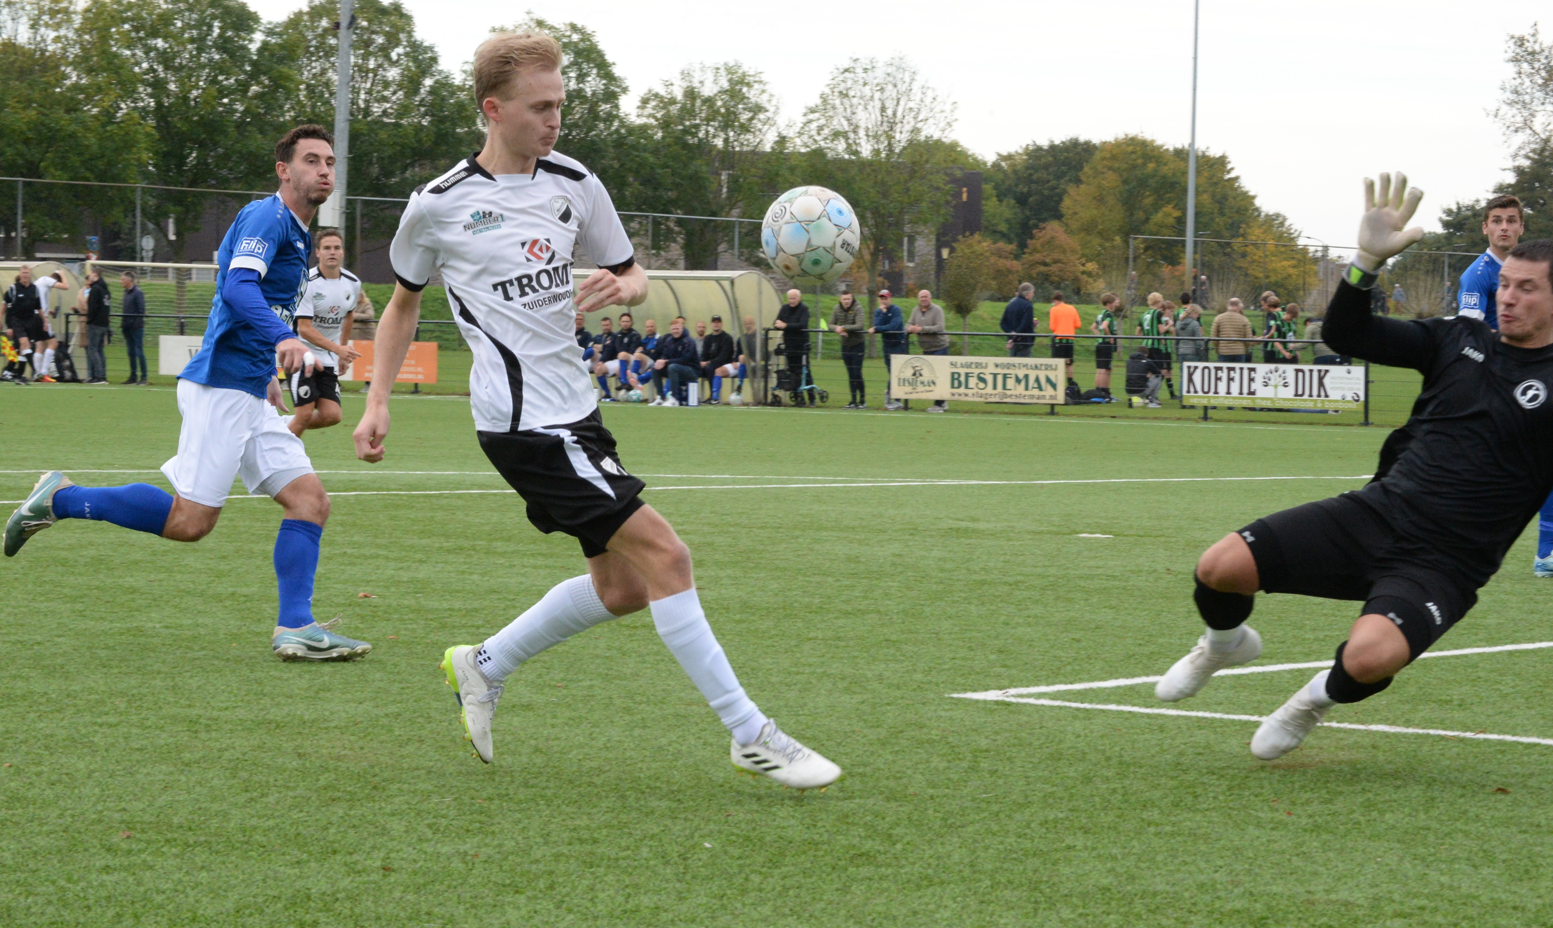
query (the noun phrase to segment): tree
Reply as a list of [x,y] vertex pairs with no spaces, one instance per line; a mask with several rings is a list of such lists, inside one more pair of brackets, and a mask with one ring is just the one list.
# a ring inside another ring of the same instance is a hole
[[989,292],[993,257],[988,247],[991,243],[981,235],[968,235],[957,242],[945,264],[944,272],[939,284],[940,295],[951,312],[961,317],[963,326],[968,326],[968,316],[975,311],[983,297]]
[[[435,48],[415,34],[415,21],[399,0],[355,0],[350,103],[351,125],[347,195],[405,198],[416,185],[438,176],[479,146],[478,116],[469,93],[440,66]],[[334,26],[340,11],[336,0],[315,0],[267,29],[258,57],[292,62],[293,80],[277,114],[284,124],[317,123],[333,129],[337,75],[338,31]]]
[[[658,210],[692,216],[732,217],[764,211],[763,194],[759,162],[775,131],[776,102],[762,74],[736,62],[683,69],[677,83],[666,82],[642,95],[638,112],[656,149],[655,170],[644,187]],[[732,243],[728,223],[693,219],[678,219],[674,221],[682,244],[685,269],[714,269],[726,241]]]
[[1083,170],[1099,147],[1097,143],[1076,137],[1042,144],[1033,142],[1014,152],[999,154],[989,167],[988,182],[998,199],[1009,206],[1013,216],[1006,229],[1007,241],[1017,244],[1026,241],[1039,228],[1062,217],[1062,203],[1069,189],[1078,183]]
[[1066,289],[1075,295],[1099,289],[1098,267],[1083,259],[1078,242],[1070,235],[1060,222],[1053,221],[1044,224],[1031,236],[1024,250],[1024,255],[1018,266],[1023,276],[1037,287],[1038,292],[1047,289]]
[[1501,85],[1501,103],[1492,113],[1501,123],[1507,137],[1515,146],[1516,157],[1511,169],[1514,178],[1497,191],[1518,195],[1527,209],[1526,238],[1553,238],[1553,43],[1543,44],[1536,23],[1528,33],[1508,36],[1506,61],[1512,66],[1512,78]]
[[904,59],[854,58],[835,70],[817,102],[805,109],[804,141],[824,159],[813,166],[823,171],[829,184],[849,200],[861,222],[866,248],[858,258],[868,288],[872,288],[882,261],[899,261],[902,242],[911,229],[937,227],[948,212],[949,168],[959,153],[942,144],[955,122],[955,107],[921,79],[915,68]]

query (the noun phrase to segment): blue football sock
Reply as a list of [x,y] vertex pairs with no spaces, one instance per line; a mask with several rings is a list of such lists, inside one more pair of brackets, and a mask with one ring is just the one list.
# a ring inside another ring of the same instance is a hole
[[286,519],[281,522],[274,549],[274,566],[277,577],[280,604],[277,625],[288,628],[301,628],[314,622],[311,610],[315,575],[318,562],[322,526],[304,520]]
[[174,500],[173,496],[155,486],[141,483],[117,487],[94,487],[70,486],[59,490],[53,495],[52,506],[55,517],[62,519],[85,519],[108,522],[119,526],[160,536],[165,526]]
[[610,395],[610,389],[607,375],[600,375],[596,378],[605,396]]
[[722,376],[714,375],[711,382],[711,397],[714,402],[719,400],[720,396],[722,381]]
[[1553,496],[1550,496],[1544,503],[1541,509],[1539,523],[1539,536],[1537,554],[1538,558],[1546,558],[1553,554]]

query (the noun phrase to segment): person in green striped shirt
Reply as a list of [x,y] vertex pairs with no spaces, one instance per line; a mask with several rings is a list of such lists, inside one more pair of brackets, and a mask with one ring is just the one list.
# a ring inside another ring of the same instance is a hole
[[1299,364],[1298,345],[1291,340],[1298,338],[1297,330],[1298,304],[1290,303],[1284,309],[1283,313],[1273,322],[1270,334],[1271,344],[1280,360],[1292,364]]
[[1164,300],[1161,294],[1154,292],[1147,296],[1149,308],[1141,315],[1135,334],[1146,336],[1143,344],[1149,359],[1159,363],[1171,399],[1176,398],[1173,383],[1171,364],[1173,342],[1165,337],[1174,335],[1174,304]]

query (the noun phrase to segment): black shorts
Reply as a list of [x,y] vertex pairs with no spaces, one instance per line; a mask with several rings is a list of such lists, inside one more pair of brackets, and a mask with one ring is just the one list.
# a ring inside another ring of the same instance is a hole
[[608,543],[624,522],[643,505],[638,496],[646,485],[621,467],[614,438],[603,424],[597,408],[587,418],[567,425],[503,433],[478,431],[480,445],[496,469],[527,503],[527,516],[533,525],[546,534],[561,531],[579,539],[585,558],[605,554]]
[[1112,366],[1112,360],[1115,349],[1115,345],[1109,343],[1101,342],[1096,345],[1095,354],[1095,364],[1096,370],[1110,370]]
[[1349,494],[1296,506],[1258,520],[1240,530],[1256,561],[1263,592],[1286,593],[1364,602],[1361,615],[1378,614],[1390,618],[1407,637],[1412,659],[1416,659],[1467,613],[1476,602],[1479,585],[1464,575],[1428,566],[1426,559],[1436,554],[1427,544],[1404,536],[1369,506]]
[[27,338],[31,344],[38,345],[53,337],[48,331],[43,319],[36,314],[19,323],[13,320],[11,327],[18,342],[23,337]]
[[1053,338],[1052,342],[1051,351],[1051,357],[1072,360],[1074,356],[1074,342],[1069,340]]
[[1172,361],[1172,354],[1170,350],[1158,348],[1147,348],[1148,360],[1168,364]]
[[294,373],[289,382],[293,405],[304,405],[314,403],[318,400],[329,400],[337,404],[341,403],[341,393],[336,369],[317,365],[311,375],[306,375],[300,370]]

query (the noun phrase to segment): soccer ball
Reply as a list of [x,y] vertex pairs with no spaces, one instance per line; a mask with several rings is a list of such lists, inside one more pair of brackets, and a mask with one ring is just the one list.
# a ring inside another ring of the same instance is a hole
[[744,400],[741,393],[735,392],[729,396],[729,404],[733,406],[743,406]]
[[827,284],[839,278],[850,266],[857,254],[860,236],[860,225],[851,207],[843,197],[827,188],[816,186],[802,186],[786,191],[769,207],[762,224],[762,248],[771,265],[790,281],[800,284]]
[[643,395],[640,389],[632,389],[627,395],[627,401],[634,403],[639,403],[643,401]]

